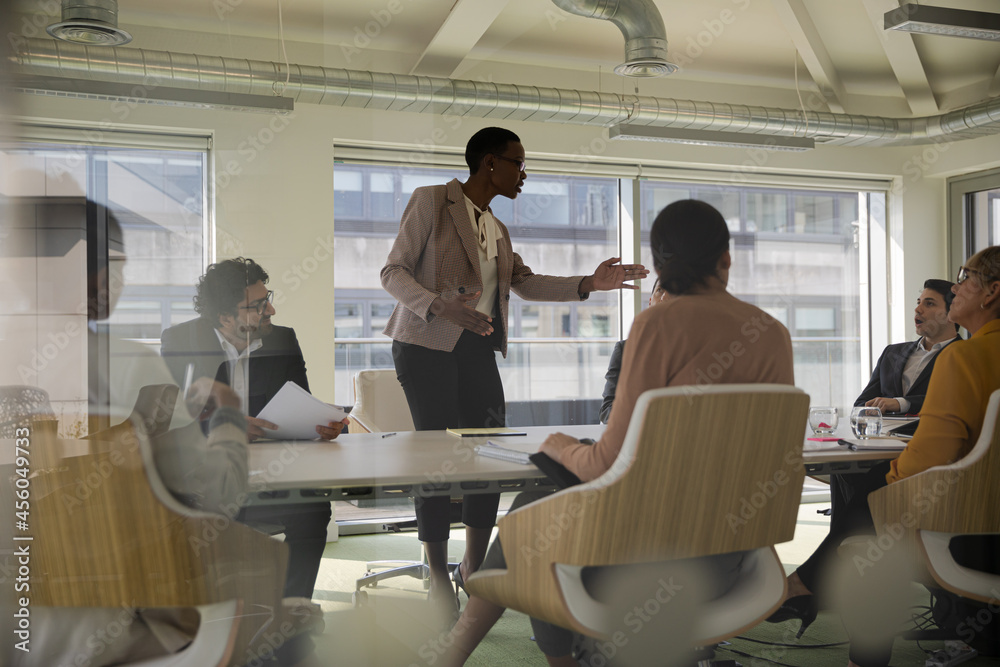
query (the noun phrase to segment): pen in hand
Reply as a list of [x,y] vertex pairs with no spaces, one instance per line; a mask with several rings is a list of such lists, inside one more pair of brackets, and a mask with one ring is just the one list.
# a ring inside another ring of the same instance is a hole
[[381,435],[381,438],[383,439],[394,436],[397,434],[394,432],[388,432],[390,433],[385,433]]

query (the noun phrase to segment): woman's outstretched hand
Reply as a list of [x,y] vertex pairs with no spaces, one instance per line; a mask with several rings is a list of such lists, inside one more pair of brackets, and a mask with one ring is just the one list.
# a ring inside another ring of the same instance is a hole
[[580,284],[579,293],[584,294],[595,291],[605,291],[617,289],[639,289],[636,285],[625,283],[631,281],[643,279],[649,275],[649,271],[641,264],[620,264],[620,257],[614,257],[606,260],[600,264],[592,275],[585,278]]

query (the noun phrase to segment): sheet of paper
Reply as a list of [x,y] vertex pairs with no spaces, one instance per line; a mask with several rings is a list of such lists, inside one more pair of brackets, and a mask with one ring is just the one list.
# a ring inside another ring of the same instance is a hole
[[270,439],[283,440],[314,440],[318,438],[315,428],[318,425],[326,425],[331,421],[340,421],[347,417],[347,413],[341,408],[321,401],[292,381],[288,381],[272,398],[256,417],[275,423],[279,428],[274,431],[264,429]]

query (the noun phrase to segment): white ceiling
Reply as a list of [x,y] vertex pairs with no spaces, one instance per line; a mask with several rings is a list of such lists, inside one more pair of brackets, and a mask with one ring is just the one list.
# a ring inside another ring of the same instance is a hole
[[[1000,43],[940,36],[914,35],[881,29],[883,13],[901,3],[897,0],[655,0],[667,27],[669,58],[683,67],[661,82],[641,82],[667,97],[675,82],[710,84],[708,97],[727,102],[726,86],[751,86],[793,91],[796,59],[802,92],[821,90],[831,112],[877,113],[879,109],[912,116],[935,114],[1000,95]],[[324,63],[303,63],[462,78],[488,64],[497,67],[573,70],[594,75],[592,89],[618,90],[624,83],[610,71],[625,58],[623,36],[613,24],[567,14],[547,0],[119,0],[119,25],[138,36],[130,46],[152,48],[140,38],[156,28],[215,34],[231,44],[225,55],[279,61],[277,53],[242,52],[231,46],[244,37],[277,39],[280,1],[286,41],[324,46]],[[932,0],[937,6],[1000,12],[998,0]],[[366,29],[375,36],[367,43],[359,35]],[[387,56],[379,60],[367,57],[376,52]]]

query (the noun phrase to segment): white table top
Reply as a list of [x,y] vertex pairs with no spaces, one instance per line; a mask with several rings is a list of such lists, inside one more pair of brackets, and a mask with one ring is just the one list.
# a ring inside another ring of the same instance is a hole
[[[248,446],[251,484],[256,491],[306,488],[355,487],[540,478],[544,476],[537,468],[475,455],[474,447],[485,443],[486,438],[460,438],[441,431],[410,432],[384,438],[379,434],[344,434],[331,442],[312,441],[268,442],[252,443]],[[816,442],[804,439],[803,462],[807,467],[830,463],[849,465],[856,462],[875,461],[895,458],[899,453],[883,451],[853,451],[834,442]],[[535,452],[548,434],[558,431],[577,437],[600,438],[604,425],[517,427],[527,432],[528,436],[498,437],[489,439],[528,452]],[[835,436],[850,437],[850,428],[842,423]]]

